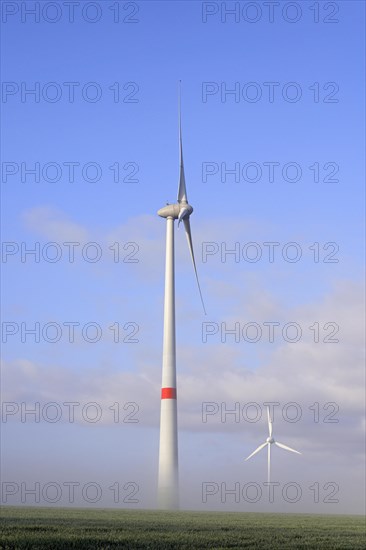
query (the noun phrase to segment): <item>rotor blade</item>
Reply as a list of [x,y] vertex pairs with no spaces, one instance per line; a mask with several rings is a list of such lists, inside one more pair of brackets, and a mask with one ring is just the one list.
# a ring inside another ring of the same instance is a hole
[[182,138],[181,119],[181,81],[179,81],[179,138],[180,160],[180,173],[179,177],[178,198],[177,196],[178,203],[183,202],[188,203],[188,199],[187,194],[185,180],[184,168],[183,157]]
[[267,411],[268,423],[269,433],[269,437],[272,437],[273,426],[272,425],[272,421],[271,421],[269,408],[267,405]]
[[196,278],[199,291],[203,308],[205,314],[206,316],[206,312],[200,286],[196,267],[193,248],[191,232],[190,223],[189,218],[184,218],[183,221],[185,228],[188,244],[192,260]]
[[270,483],[270,471],[271,453],[271,444],[268,444],[268,458],[267,471],[267,475],[268,483]]
[[275,444],[279,447],[292,452],[299,454],[301,454],[301,452],[299,452],[287,446],[276,441],[275,440]]
[[267,445],[269,444],[266,442],[261,445],[244,460],[248,460],[249,459],[256,454],[261,450]]

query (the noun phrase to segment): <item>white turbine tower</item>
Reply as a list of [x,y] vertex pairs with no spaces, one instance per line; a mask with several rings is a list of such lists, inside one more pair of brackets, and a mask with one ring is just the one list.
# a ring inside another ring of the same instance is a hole
[[179,93],[179,138],[180,160],[180,171],[177,203],[169,204],[158,211],[158,215],[167,219],[165,286],[164,311],[163,355],[162,376],[160,434],[158,488],[158,507],[164,509],[179,509],[178,456],[177,412],[176,369],[175,315],[174,239],[174,221],[178,218],[178,225],[183,222],[203,308],[204,306],[196,268],[189,218],[193,211],[192,207],[188,202],[184,171],[182,141],[180,98]]
[[274,444],[279,447],[288,451],[293,452],[297,454],[301,454],[301,453],[283,444],[276,441],[273,437],[273,428],[272,421],[270,415],[269,407],[267,407],[268,426],[269,432],[269,436],[263,444],[262,444],[245,459],[246,461],[252,457],[265,447],[268,446],[268,460],[267,464],[268,470],[268,484],[270,481],[270,475],[271,453],[271,445]]

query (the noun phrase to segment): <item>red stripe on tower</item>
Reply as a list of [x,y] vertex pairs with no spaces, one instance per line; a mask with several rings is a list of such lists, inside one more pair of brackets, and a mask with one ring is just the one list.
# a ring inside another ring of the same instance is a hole
[[176,388],[172,388],[166,387],[161,389],[161,399],[177,399]]

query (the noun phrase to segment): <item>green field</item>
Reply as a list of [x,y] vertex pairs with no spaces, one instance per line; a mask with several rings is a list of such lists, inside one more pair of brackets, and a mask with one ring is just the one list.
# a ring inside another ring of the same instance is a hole
[[60,550],[78,549],[93,550],[105,550],[121,548],[142,549],[201,549],[240,549],[244,548],[265,549],[270,548],[293,549],[365,549],[365,525],[364,518],[359,516],[337,516],[202,512],[176,512],[129,510],[105,510],[46,508],[2,507],[0,549],[5,550],[25,549]]

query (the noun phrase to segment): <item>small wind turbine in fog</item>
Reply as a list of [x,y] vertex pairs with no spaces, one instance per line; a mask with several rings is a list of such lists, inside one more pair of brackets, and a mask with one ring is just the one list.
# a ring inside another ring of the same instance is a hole
[[270,481],[270,475],[271,453],[271,445],[274,444],[279,447],[285,450],[290,451],[297,454],[301,454],[301,453],[283,444],[276,441],[273,437],[273,430],[272,421],[270,415],[269,407],[267,407],[268,426],[269,432],[269,436],[263,444],[262,444],[245,459],[246,461],[252,457],[256,454],[261,450],[267,446],[268,448],[268,465],[267,463],[268,471],[268,484]]

